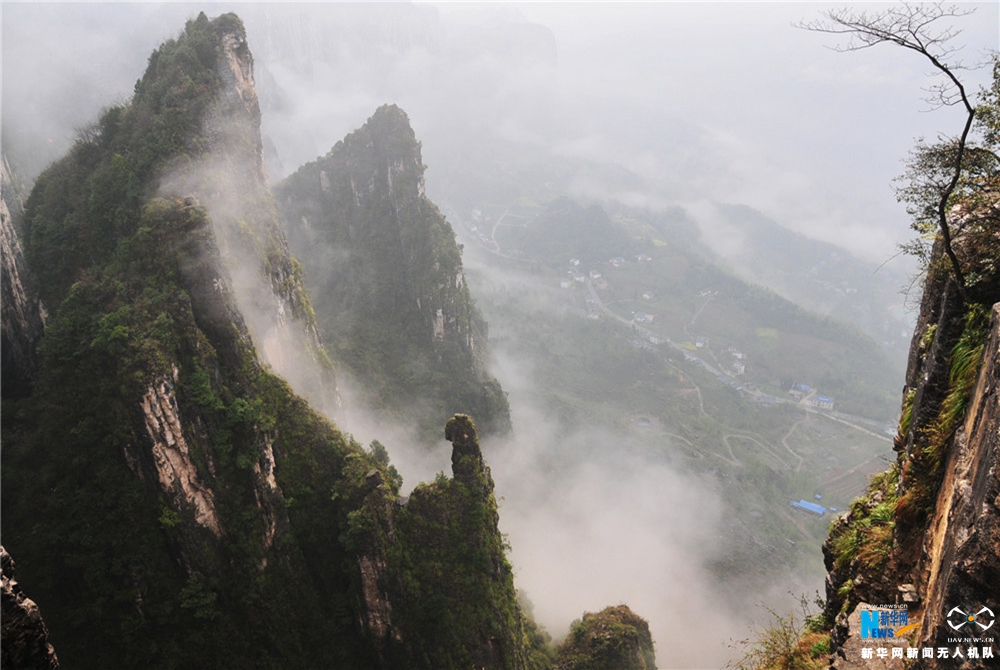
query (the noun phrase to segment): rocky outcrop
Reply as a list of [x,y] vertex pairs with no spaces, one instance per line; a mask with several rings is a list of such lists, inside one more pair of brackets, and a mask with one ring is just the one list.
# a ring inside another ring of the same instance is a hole
[[384,558],[363,553],[357,560],[361,579],[362,599],[364,605],[362,621],[363,628],[380,650],[380,662],[387,664],[387,655],[383,649],[384,645],[400,641],[398,634],[392,627],[392,605],[382,583],[386,577],[386,568]]
[[29,393],[37,374],[38,363],[36,349],[44,330],[44,310],[36,293],[24,260],[18,230],[23,212],[5,156],[0,169],[0,261],[2,268],[0,306],[2,313],[2,341],[0,347],[2,358],[0,392],[4,398],[22,397]]
[[[952,438],[942,483],[936,502],[934,516],[923,542],[919,578],[923,616],[917,644],[922,647],[956,647],[948,641],[958,638],[970,640],[969,645],[993,647],[995,656],[1000,659],[1000,645],[993,643],[1000,635],[990,624],[1000,615],[1000,306],[993,305],[989,335],[984,348],[983,363],[972,393],[965,419]],[[995,660],[967,658],[963,661],[921,660],[920,667],[931,668],[944,667],[981,668],[992,667]],[[952,612],[957,607],[964,615],[980,616],[979,623],[965,621],[962,615]],[[990,616],[981,610],[985,607],[995,615]],[[987,631],[981,627],[987,624],[991,626]]]
[[276,196],[292,250],[303,262],[321,330],[336,358],[369,389],[368,400],[375,408],[402,413],[409,420],[421,422],[429,439],[435,439],[441,423],[457,411],[475,415],[485,433],[504,432],[509,426],[509,409],[501,387],[484,369],[488,357],[486,324],[476,309],[465,280],[460,249],[451,226],[425,194],[421,150],[406,114],[395,105],[384,105],[362,126],[333,147],[327,155],[304,166],[276,188]]
[[0,653],[0,666],[9,670],[58,670],[59,664],[55,650],[49,642],[48,630],[37,605],[23,593],[14,576],[14,561],[4,548],[0,545],[0,567],[2,567],[2,616],[2,653]]
[[452,468],[455,479],[473,490],[481,490],[485,494],[492,493],[492,482],[482,456],[475,425],[470,417],[466,415],[457,415],[448,421],[445,428],[445,439],[452,443]]
[[554,666],[555,670],[655,670],[655,657],[652,639],[647,622],[624,605],[606,608],[598,613],[585,613],[582,618],[571,626],[570,634],[558,649]]
[[197,524],[208,529],[217,537],[221,537],[222,532],[217,515],[214,494],[200,480],[182,429],[177,402],[173,392],[173,386],[177,379],[161,381],[148,389],[141,402],[147,433],[151,443],[151,451],[156,468],[158,481],[164,494],[168,496],[174,509],[189,511],[193,516]]
[[359,562],[363,600],[361,623],[373,641],[382,668],[418,668],[465,667],[522,670],[527,666],[522,614],[516,600],[511,567],[506,560],[490,472],[483,459],[474,422],[467,415],[456,415],[446,424],[445,435],[453,444],[453,476],[417,486],[407,501],[399,502],[377,471],[370,472],[362,518],[380,529],[361,538]]
[[[828,570],[826,618],[835,624],[831,640],[836,668],[894,667],[892,659],[860,658],[863,648],[902,646],[919,650],[919,658],[906,660],[912,668],[986,668],[996,661],[983,657],[984,652],[1000,659],[993,614],[1000,611],[1000,302],[989,306],[962,299],[949,274],[932,262],[911,347],[899,431],[894,442],[898,460],[890,471],[874,478],[867,496],[854,502],[849,512],[837,520],[823,549]],[[900,640],[860,640],[859,610],[869,608],[865,603],[905,608],[910,626]],[[982,288],[991,286],[988,278],[978,286],[979,296],[996,300],[999,296]]]

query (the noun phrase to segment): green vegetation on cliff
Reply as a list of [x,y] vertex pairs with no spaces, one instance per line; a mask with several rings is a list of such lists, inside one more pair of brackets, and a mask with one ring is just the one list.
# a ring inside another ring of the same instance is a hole
[[133,102],[108,108],[97,122],[83,130],[68,157],[56,163],[39,177],[26,206],[26,252],[39,280],[43,302],[54,307],[60,304],[80,271],[111,254],[119,237],[134,234],[144,199],[156,192],[158,178],[173,165],[189,162],[207,151],[201,132],[202,117],[212,102],[219,85],[214,44],[227,29],[240,24],[219,20],[209,23],[203,16],[189,23],[182,38],[164,43],[150,58],[146,74],[137,82]]
[[[42,372],[35,395],[20,404],[4,443],[5,540],[25,556],[23,571],[37,588],[63,661],[84,667],[181,667],[209,663],[215,667],[308,667],[333,659],[360,663],[369,653],[348,616],[351,586],[347,552],[336,543],[353,501],[331,502],[326,491],[340,477],[344,458],[360,451],[293,395],[286,384],[260,368],[235,306],[213,288],[221,266],[204,210],[154,199],[144,207],[134,235],[121,237],[105,265],[91,267],[72,287],[49,324],[42,346]],[[106,634],[122,639],[122,645],[106,645]]]
[[380,107],[365,125],[337,143],[327,155],[300,168],[276,189],[278,203],[288,229],[289,244],[306,267],[305,279],[310,290],[323,336],[335,357],[368,388],[370,405],[421,425],[423,435],[436,437],[441,422],[457,412],[472,413],[485,433],[504,432],[510,427],[506,396],[497,381],[486,373],[487,326],[474,304],[464,278],[460,249],[451,226],[424,194],[420,148],[405,113],[396,106]]
[[[989,588],[979,586],[993,581],[994,562],[982,556],[996,554],[989,532],[968,530],[975,520],[992,518],[988,506],[977,507],[974,499],[990,499],[993,494],[973,491],[985,487],[986,477],[969,474],[977,468],[991,469],[991,452],[968,453],[996,437],[976,433],[996,429],[970,423],[969,413],[976,387],[988,389],[994,382],[980,373],[991,334],[990,312],[1000,300],[1000,213],[996,207],[1000,180],[1000,59],[994,58],[994,80],[976,108],[969,107],[968,125],[961,138],[946,138],[933,145],[919,144],[913,153],[901,198],[908,203],[920,238],[909,247],[921,255],[926,267],[920,312],[912,342],[902,401],[902,412],[893,449],[899,453],[890,470],[873,478],[868,493],[852,503],[850,512],[832,525],[824,550],[828,570],[826,618],[833,629],[833,649],[844,643],[849,634],[847,615],[861,603],[894,603],[904,591],[912,609],[923,610],[917,644],[935,645],[954,633],[940,621],[936,610],[958,594],[991,607],[996,601]],[[939,7],[898,9],[878,17],[908,13],[912,16],[950,16]],[[961,563],[957,555],[977,552],[982,561]],[[952,536],[977,538],[955,544]]]
[[[207,174],[194,166],[207,153],[232,157],[259,142],[252,112],[227,138],[210,133],[225,95],[220,57],[230,47],[249,64],[240,21],[232,14],[210,21],[203,14],[155,52],[131,102],[108,110],[65,157],[40,176],[26,210],[27,254],[51,313],[42,343],[39,379],[30,397],[3,401],[4,544],[19,558],[19,573],[43,607],[59,656],[67,666],[105,668],[259,668],[400,667],[397,639],[422,656],[404,667],[439,667],[503,653],[503,667],[523,668],[524,634],[496,517],[491,483],[480,458],[478,479],[433,484],[408,508],[397,508],[399,478],[377,442],[368,450],[340,433],[262,364],[241,310],[214,219],[193,197],[157,197],[168,171],[199,193],[241,179],[241,165],[221,163]],[[273,290],[294,309],[299,286],[267,208],[267,192],[249,187],[243,207],[264,213],[238,221],[233,230],[248,239]],[[425,591],[446,586],[452,618],[425,617]],[[437,544],[426,548],[424,527]],[[438,585],[440,574],[455,581]]]
[[439,477],[437,481],[416,487],[405,505],[397,511],[394,521],[397,542],[388,551],[388,565],[398,578],[402,599],[408,606],[399,612],[397,620],[411,662],[406,667],[436,669],[477,667],[518,668],[525,665],[521,614],[513,586],[513,572],[505,556],[505,544],[498,528],[498,516],[492,478],[480,452],[475,427],[469,417],[458,414],[447,423],[446,437],[453,442],[453,479]]
[[[799,611],[792,611],[785,615],[765,607],[770,619],[764,626],[751,626],[753,638],[741,640],[731,646],[743,651],[742,658],[728,663],[725,668],[735,670],[820,670],[829,666],[830,636],[826,630],[826,622],[822,614],[809,614],[809,601],[803,595],[799,599]],[[817,598],[815,604],[823,607],[823,601]]]
[[568,637],[558,648],[554,666],[555,670],[655,670],[655,658],[652,640],[647,622],[624,605],[606,608],[598,613],[585,613],[582,619],[573,623]]

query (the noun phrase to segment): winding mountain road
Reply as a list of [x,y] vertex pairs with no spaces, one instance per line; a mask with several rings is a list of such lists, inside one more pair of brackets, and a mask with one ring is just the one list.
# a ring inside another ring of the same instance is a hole
[[[784,404],[796,405],[806,412],[819,415],[848,426],[883,441],[892,442],[892,438],[858,424],[867,423],[864,418],[838,412],[824,411],[804,403],[769,395],[755,388],[749,388],[728,374],[674,342],[668,337],[663,337],[640,325],[613,312],[600,297],[590,278],[587,278],[585,283],[590,297],[590,302],[602,313],[628,327],[645,338],[648,342],[664,343],[673,350],[683,355],[686,360],[700,366],[718,380],[720,384],[724,384],[736,389],[756,400]],[[786,449],[801,462],[802,458],[785,444]]]

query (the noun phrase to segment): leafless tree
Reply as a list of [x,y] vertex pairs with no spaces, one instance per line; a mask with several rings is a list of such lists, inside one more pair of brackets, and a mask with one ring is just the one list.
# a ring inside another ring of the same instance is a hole
[[967,116],[960,136],[947,138],[939,148],[947,147],[944,157],[948,174],[934,194],[933,208],[944,251],[950,262],[960,295],[965,298],[965,280],[962,268],[953,248],[953,237],[948,215],[950,200],[963,175],[966,165],[967,143],[977,113],[957,72],[968,69],[956,56],[960,49],[950,43],[961,32],[947,22],[972,14],[975,9],[953,5],[899,3],[883,9],[858,11],[846,8],[823,12],[822,18],[801,23],[797,26],[811,31],[846,36],[846,42],[834,47],[837,51],[847,52],[863,50],[883,43],[894,44],[918,53],[931,63],[942,79],[929,88],[931,103],[937,106],[962,106]]

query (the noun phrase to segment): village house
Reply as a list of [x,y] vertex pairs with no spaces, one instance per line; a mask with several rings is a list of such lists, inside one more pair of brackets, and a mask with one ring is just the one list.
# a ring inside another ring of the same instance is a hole
[[791,503],[791,506],[817,515],[822,516],[826,513],[826,508],[820,505],[803,500]]
[[822,409],[833,410],[834,406],[834,399],[831,397],[817,395],[808,401],[810,405]]

